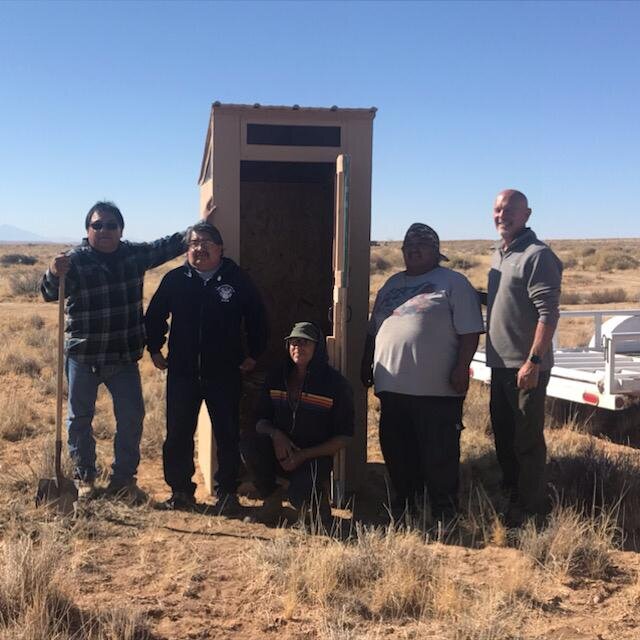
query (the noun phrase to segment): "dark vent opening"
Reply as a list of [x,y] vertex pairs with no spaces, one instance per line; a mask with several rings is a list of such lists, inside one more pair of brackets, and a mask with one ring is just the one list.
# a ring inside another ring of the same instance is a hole
[[341,147],[341,128],[334,126],[312,126],[288,125],[247,124],[247,143],[258,145],[293,146]]

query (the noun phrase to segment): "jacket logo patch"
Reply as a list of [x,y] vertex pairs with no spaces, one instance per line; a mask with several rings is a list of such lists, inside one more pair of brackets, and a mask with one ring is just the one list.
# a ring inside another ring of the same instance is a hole
[[225,303],[230,301],[236,290],[229,284],[225,284],[215,288],[219,296],[221,301]]

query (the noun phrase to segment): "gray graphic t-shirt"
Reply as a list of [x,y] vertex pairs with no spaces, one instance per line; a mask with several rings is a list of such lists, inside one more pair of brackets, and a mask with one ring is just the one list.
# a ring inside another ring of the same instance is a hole
[[457,358],[459,335],[484,332],[484,325],[477,293],[464,275],[443,267],[438,267],[425,274],[410,277],[403,272],[393,275],[378,292],[370,320],[368,332],[375,337],[374,380],[376,394],[384,391],[421,396],[458,396],[448,381]]

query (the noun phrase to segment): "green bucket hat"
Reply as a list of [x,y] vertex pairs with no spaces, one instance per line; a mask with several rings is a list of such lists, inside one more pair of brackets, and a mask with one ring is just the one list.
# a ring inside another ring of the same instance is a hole
[[285,342],[293,338],[300,338],[310,340],[316,343],[319,342],[320,334],[318,329],[312,322],[299,322],[294,324],[289,335],[285,337]]

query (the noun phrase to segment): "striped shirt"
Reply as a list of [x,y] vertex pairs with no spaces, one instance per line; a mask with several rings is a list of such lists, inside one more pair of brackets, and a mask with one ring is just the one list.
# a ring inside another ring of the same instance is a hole
[[[74,248],[68,254],[71,259],[71,267],[65,282],[65,353],[77,361],[86,364],[98,365],[134,362],[141,358],[145,344],[145,331],[143,319],[143,278],[146,271],[185,253],[184,233],[176,233],[170,236],[148,243],[121,242],[115,253],[103,254],[93,249],[85,239],[81,245]],[[42,280],[41,291],[45,301],[58,300],[59,279],[48,269]]]
[[[299,405],[309,409],[309,410],[321,412],[330,410],[333,406],[334,402],[333,398],[326,396],[317,394],[313,394],[305,392],[301,392],[299,400]],[[289,402],[286,390],[272,389],[269,392],[272,402],[281,405],[286,404]]]

